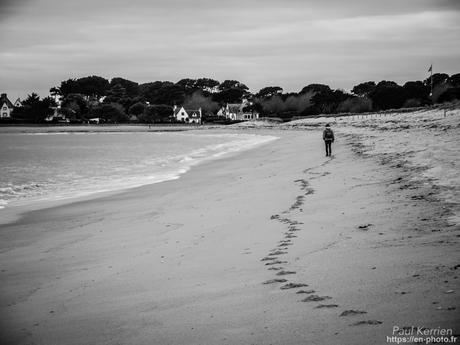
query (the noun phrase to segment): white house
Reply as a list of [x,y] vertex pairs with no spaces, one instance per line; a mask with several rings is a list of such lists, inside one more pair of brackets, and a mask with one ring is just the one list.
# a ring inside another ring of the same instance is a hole
[[201,124],[202,118],[202,111],[200,107],[198,110],[188,109],[183,108],[185,107],[180,107],[174,106],[173,111],[173,117],[178,121],[186,123],[192,123]]
[[0,113],[0,118],[10,118],[11,116],[11,112],[12,112],[14,108],[14,104],[9,100],[6,93],[2,93],[0,97],[0,106],[1,104]]
[[221,116],[231,120],[247,121],[259,118],[259,114],[254,111],[245,111],[245,108],[253,104],[245,99],[240,103],[227,103],[227,105],[219,110],[217,114],[219,116]]
[[90,118],[88,121],[89,124],[100,124],[100,118]]

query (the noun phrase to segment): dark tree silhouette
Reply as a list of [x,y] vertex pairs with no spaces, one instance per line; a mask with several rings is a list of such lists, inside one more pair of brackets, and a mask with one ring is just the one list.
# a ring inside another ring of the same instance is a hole
[[272,97],[276,95],[281,95],[283,91],[283,90],[281,87],[277,86],[268,86],[270,87],[265,87],[260,90],[255,96],[261,98],[268,98]]
[[[448,79],[449,79],[449,75],[444,73],[434,73],[432,77],[433,83],[433,87],[447,83]],[[431,76],[424,80],[425,85],[430,86],[431,86]]]
[[407,98],[404,88],[400,86],[396,83],[392,81],[380,81],[376,86],[375,91],[371,92],[369,96],[372,100],[375,107],[379,110],[396,109],[401,107],[405,102]]
[[322,91],[316,92],[311,99],[313,106],[321,113],[332,113],[336,112],[338,105],[342,102],[349,97],[349,96],[342,91],[338,90],[333,91],[330,89],[325,89]]
[[218,93],[213,94],[212,96],[212,100],[220,104],[231,103],[238,103],[242,101],[242,99],[246,94],[244,90],[237,88],[229,88],[231,89],[226,89]]
[[122,86],[125,90],[127,96],[133,98],[139,96],[140,92],[140,88],[138,83],[133,81],[128,80],[120,77],[115,77],[117,78],[112,78],[110,82],[110,88],[112,88],[116,85],[118,85]]
[[144,84],[140,85],[141,91],[141,96],[143,100],[147,101],[151,104],[162,104],[171,106],[175,104],[182,104],[185,98],[185,93],[183,87],[177,84],[171,82],[165,81],[167,82],[156,81],[156,82]]
[[456,101],[456,100],[460,100],[460,87],[454,87],[448,89],[440,95],[437,101],[440,103]]
[[97,98],[106,95],[107,92],[110,86],[109,82],[107,79],[97,76],[91,76],[78,79],[76,81],[79,88],[79,93],[88,96],[96,97]]
[[320,92],[327,92],[331,91],[330,87],[328,85],[322,84],[310,84],[306,86],[299,92],[302,93],[307,93],[311,92],[315,93]]
[[44,122],[45,118],[53,113],[53,109],[56,105],[54,99],[50,97],[46,97],[41,100],[37,93],[32,93],[22,102],[22,106],[14,109],[11,117],[23,120],[28,122],[39,123]]
[[186,79],[182,79],[177,82],[176,85],[180,86],[185,92],[186,93],[192,93],[197,89],[196,84],[197,81],[195,79],[185,78]]
[[405,83],[403,87],[404,89],[405,95],[408,100],[417,100],[420,106],[421,105],[430,103],[429,97],[430,91],[430,87],[426,85],[421,81],[410,81]]
[[129,115],[136,115],[136,116],[140,115],[144,112],[147,107],[144,103],[138,102],[129,107],[128,112]]
[[108,90],[110,85],[107,79],[97,76],[91,76],[77,79],[69,79],[65,81],[61,82],[61,86],[59,88],[61,95],[66,96],[72,93],[78,93],[86,96],[99,97],[104,96]]
[[219,85],[219,90],[223,91],[231,89],[236,89],[244,91],[242,92],[246,92],[249,90],[247,86],[244,84],[238,81],[234,80],[226,80]]
[[451,75],[448,80],[449,84],[454,87],[460,87],[460,73]]
[[195,87],[201,90],[206,94],[207,93],[215,93],[217,88],[220,84],[219,81],[213,79],[207,78],[200,78],[196,80]]
[[353,89],[351,90],[353,94],[364,97],[369,95],[375,89],[376,85],[374,81],[369,81],[367,82],[361,83],[353,87]]
[[89,109],[89,105],[88,103],[81,94],[72,94],[67,95],[62,101],[61,107],[66,113],[70,115],[70,119],[72,122],[81,120],[85,119],[88,113]]
[[138,116],[139,120],[146,123],[165,122],[170,122],[171,120],[171,116],[173,113],[173,108],[169,106],[163,105],[151,105],[153,106],[148,106],[143,113]]

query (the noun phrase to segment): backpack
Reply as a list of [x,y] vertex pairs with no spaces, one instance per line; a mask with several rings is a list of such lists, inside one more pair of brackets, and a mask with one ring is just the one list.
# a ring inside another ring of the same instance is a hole
[[333,138],[333,133],[331,129],[327,128],[325,130],[324,139],[327,140],[332,140]]

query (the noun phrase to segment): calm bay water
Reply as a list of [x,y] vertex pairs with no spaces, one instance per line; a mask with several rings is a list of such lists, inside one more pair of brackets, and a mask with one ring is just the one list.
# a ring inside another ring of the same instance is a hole
[[67,133],[0,133],[0,209],[9,204],[27,203],[42,200],[50,200],[75,197],[100,192],[117,190],[179,178],[193,166],[205,160],[218,158],[229,153],[249,149],[277,138],[276,137],[247,134],[214,134],[185,132],[141,133]]

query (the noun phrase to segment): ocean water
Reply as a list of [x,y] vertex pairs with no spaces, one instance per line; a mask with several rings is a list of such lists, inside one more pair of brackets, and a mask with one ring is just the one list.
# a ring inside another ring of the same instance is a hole
[[278,138],[264,135],[193,132],[175,132],[69,133],[0,133],[0,208],[18,204],[25,204],[42,200],[53,200],[83,196],[99,192],[114,191],[178,178],[193,166],[207,160],[220,158],[228,154],[250,149]]

